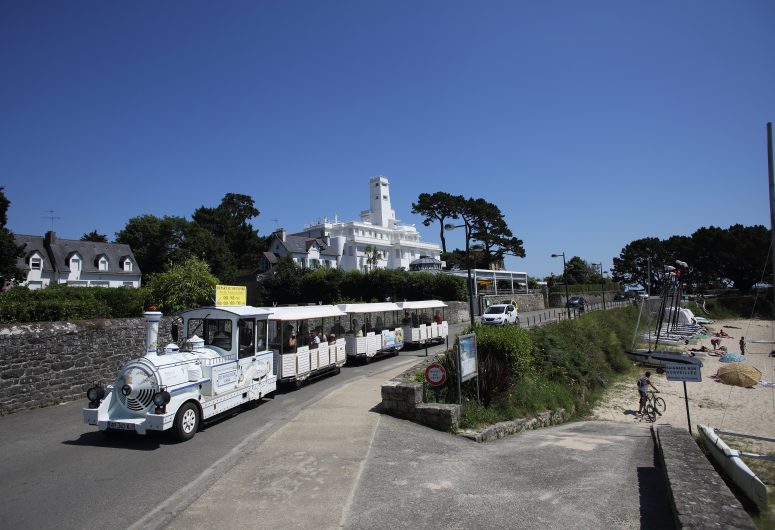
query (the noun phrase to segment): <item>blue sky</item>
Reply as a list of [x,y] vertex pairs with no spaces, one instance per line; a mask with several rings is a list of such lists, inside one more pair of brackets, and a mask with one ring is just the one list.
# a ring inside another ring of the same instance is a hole
[[[132,217],[144,214],[189,216],[199,205],[216,206],[227,192],[250,194],[262,214],[252,222],[263,236],[280,226],[294,232],[324,216],[354,219],[368,206],[368,178],[387,175],[397,218],[418,225],[425,241],[438,242],[437,227],[425,228],[409,208],[420,193],[440,191],[484,198],[498,205],[516,236],[524,240],[526,259],[508,258],[507,267],[537,276],[561,272],[561,262],[548,256],[557,251],[609,266],[629,241],[650,236],[688,235],[701,226],[769,224],[765,124],[775,120],[775,3],[768,0],[620,2],[284,1],[47,2],[6,0],[0,7],[0,185],[11,202],[8,227],[17,233],[42,234],[52,226],[45,211],[53,209],[57,234],[75,239],[94,229],[112,238]],[[447,242],[462,248],[462,235],[452,234]]]

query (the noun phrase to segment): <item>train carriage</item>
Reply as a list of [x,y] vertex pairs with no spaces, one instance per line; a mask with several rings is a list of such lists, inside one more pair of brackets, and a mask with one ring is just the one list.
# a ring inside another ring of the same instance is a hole
[[402,325],[404,344],[423,345],[430,343],[441,343],[445,341],[449,333],[449,325],[444,316],[447,305],[443,302],[438,300],[424,300],[396,302],[403,312]]
[[269,317],[269,328],[268,333],[269,347],[274,354],[279,382],[290,383],[301,386],[306,379],[328,372],[338,373],[346,361],[346,351],[343,322],[346,313],[334,305],[307,306],[272,307]]
[[398,354],[404,343],[403,338],[403,330],[401,326],[402,310],[396,303],[386,302],[382,303],[365,303],[339,304],[338,307],[347,314],[345,333],[346,353],[348,357],[360,359],[370,362],[375,356]]

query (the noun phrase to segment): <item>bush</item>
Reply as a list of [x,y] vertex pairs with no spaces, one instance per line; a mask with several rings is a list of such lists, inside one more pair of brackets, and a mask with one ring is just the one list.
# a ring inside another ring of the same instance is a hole
[[[635,308],[629,306],[609,311],[588,313],[579,319],[552,324],[527,331],[517,327],[476,327],[481,404],[476,401],[477,393],[474,381],[463,385],[463,408],[460,427],[473,427],[532,415],[548,409],[587,410],[614,374],[627,372],[630,364],[625,352],[625,345],[631,336],[637,313]],[[456,376],[451,353],[443,364],[447,367],[454,385]]]
[[169,264],[164,272],[153,274],[148,281],[146,301],[148,305],[156,305],[163,313],[172,314],[188,309],[206,305],[213,305],[215,301],[215,292],[218,279],[210,273],[209,265],[205,261],[195,258],[190,258],[180,264]]
[[0,322],[11,323],[46,321],[81,320],[100,318],[126,318],[142,316],[145,290],[132,288],[68,287],[64,285],[55,285],[44,289],[30,290],[25,287],[16,287],[0,293]]

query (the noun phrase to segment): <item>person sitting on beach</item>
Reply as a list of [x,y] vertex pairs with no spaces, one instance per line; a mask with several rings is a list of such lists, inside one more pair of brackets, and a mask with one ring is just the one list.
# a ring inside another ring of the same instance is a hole
[[728,335],[722,328],[717,334],[718,337],[731,338],[730,335]]

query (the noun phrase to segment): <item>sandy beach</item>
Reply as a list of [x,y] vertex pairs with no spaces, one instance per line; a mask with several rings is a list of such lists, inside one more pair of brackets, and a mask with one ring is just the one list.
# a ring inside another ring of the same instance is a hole
[[[728,430],[775,437],[775,388],[758,385],[753,388],[743,388],[722,383],[711,378],[723,364],[718,358],[701,352],[694,352],[703,361],[702,382],[686,382],[689,404],[689,410],[693,431],[698,423]],[[649,421],[636,415],[638,408],[638,398],[635,379],[630,382],[620,382],[612,387],[601,402],[592,412],[588,419],[623,422],[645,422]],[[706,326],[710,334],[722,330],[731,336],[721,339],[721,346],[726,346],[729,353],[740,353],[739,341],[742,335],[748,340],[775,340],[775,325],[772,321],[754,320],[723,320]],[[666,402],[667,410],[656,422],[688,429],[683,382],[668,381],[664,375],[656,374],[656,369],[643,367],[652,372],[652,381]],[[747,343],[745,361],[762,371],[762,381],[775,381],[775,357],[768,356],[775,348],[775,344],[755,344]],[[698,343],[685,348],[711,347],[710,339],[700,339]]]

